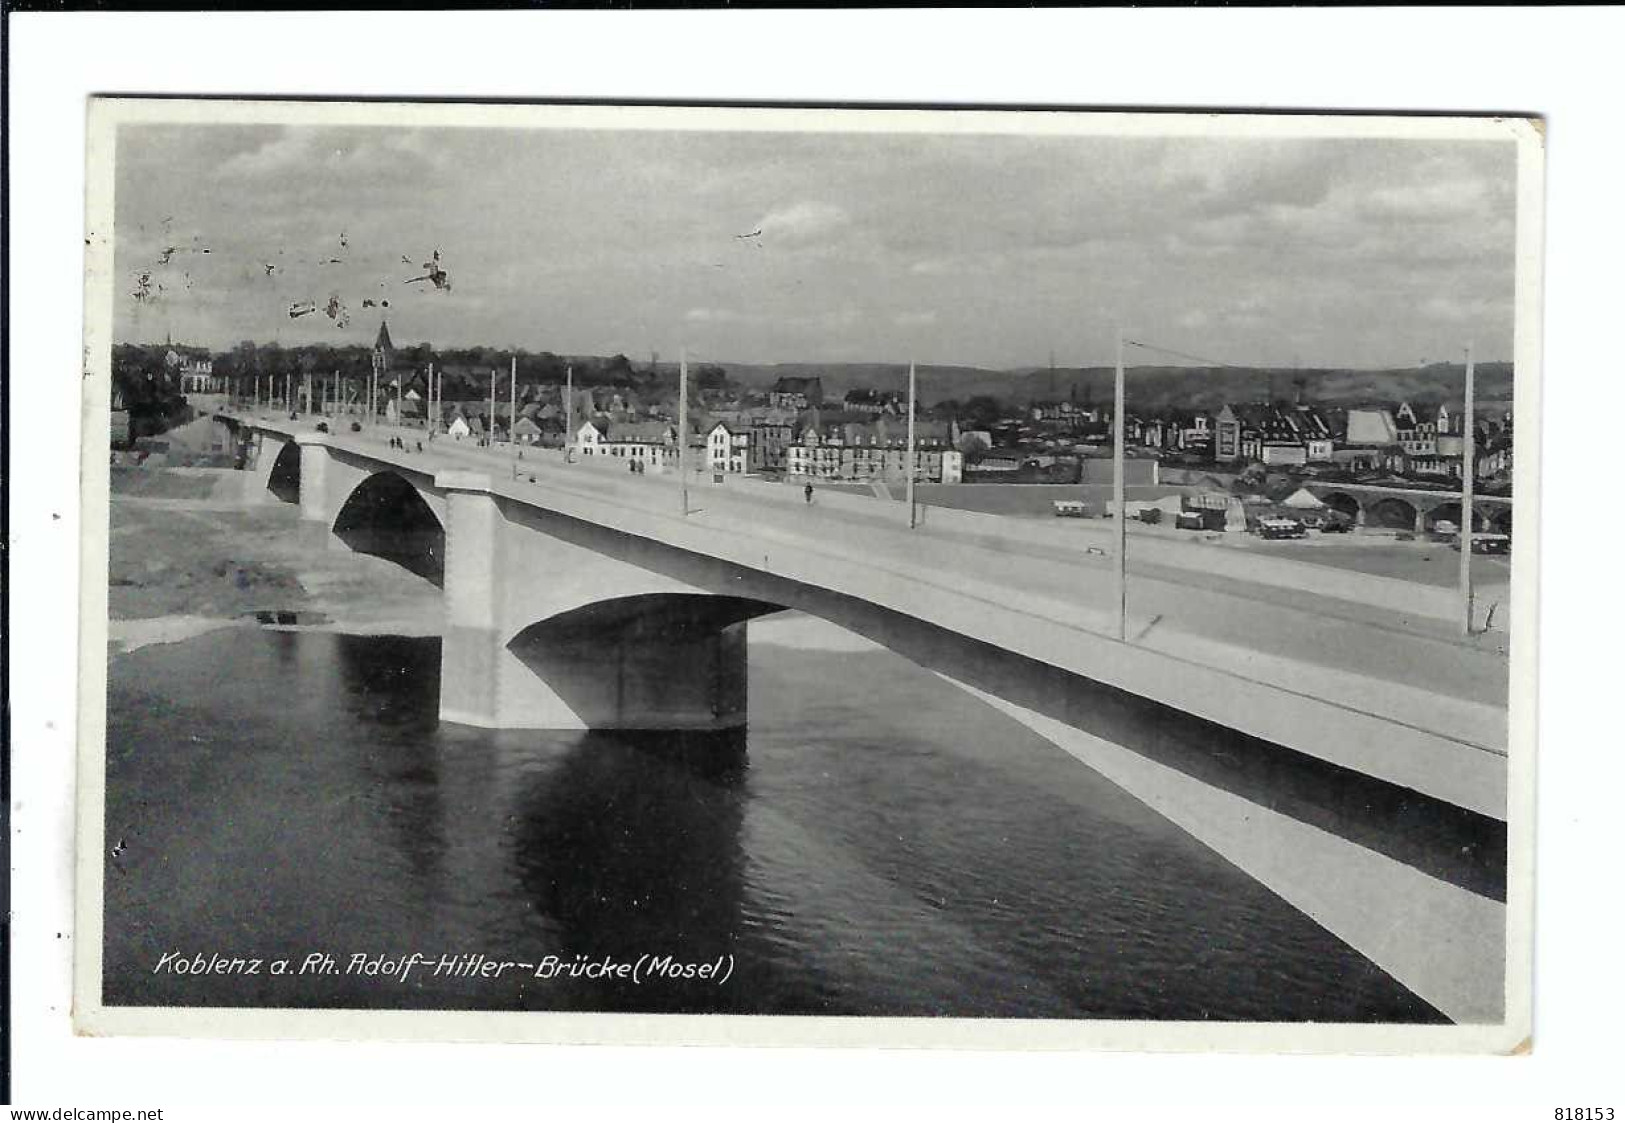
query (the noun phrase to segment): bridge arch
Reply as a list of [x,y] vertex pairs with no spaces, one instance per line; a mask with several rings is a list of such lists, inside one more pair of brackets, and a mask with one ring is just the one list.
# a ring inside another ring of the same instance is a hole
[[354,551],[383,557],[443,588],[446,550],[446,528],[416,487],[399,473],[386,470],[368,475],[349,495],[338,512],[332,528],[334,535]]
[[786,606],[750,598],[704,593],[665,592],[637,594],[597,601],[529,624],[507,640],[506,651],[538,681],[530,689],[540,686],[587,728],[662,728],[721,729],[743,725],[748,710],[747,621],[785,610]]
[[1418,508],[1408,500],[1394,496],[1389,496],[1378,499],[1367,506],[1367,525],[1376,528],[1407,530],[1415,530],[1418,522]]
[[1439,504],[1428,510],[1425,515],[1425,522],[1428,529],[1432,530],[1441,522],[1448,522],[1460,529],[1463,525],[1462,509],[1459,501],[1448,501]]
[[1351,522],[1357,521],[1360,515],[1361,507],[1357,499],[1345,492],[1333,491],[1320,496],[1321,501],[1334,511],[1346,517]]
[[[281,501],[291,503],[300,503],[301,485],[301,455],[299,446],[291,441],[279,443],[267,477],[267,489]],[[262,453],[270,450],[268,445],[262,445]]]

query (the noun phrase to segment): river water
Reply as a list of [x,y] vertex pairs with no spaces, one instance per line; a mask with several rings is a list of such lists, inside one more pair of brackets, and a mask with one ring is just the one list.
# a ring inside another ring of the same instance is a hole
[[[1221,858],[1052,745],[908,662],[809,621],[752,624],[749,733],[725,739],[581,733],[496,733],[437,723],[439,640],[239,627],[110,657],[104,997],[107,1004],[1345,1021],[1438,1021],[1440,1016],[1371,963]],[[416,953],[538,964],[547,956],[631,963],[646,955],[725,966],[725,980],[544,978],[516,967],[496,977],[351,973],[352,963]],[[262,960],[258,974],[180,974],[164,965],[202,953]],[[290,959],[294,974],[270,975],[277,958]],[[334,966],[297,968],[324,953]]]

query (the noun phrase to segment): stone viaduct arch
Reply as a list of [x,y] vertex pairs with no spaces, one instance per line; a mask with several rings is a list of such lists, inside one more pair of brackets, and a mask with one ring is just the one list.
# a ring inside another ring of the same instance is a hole
[[1403,530],[1415,530],[1419,524],[1421,515],[1416,506],[1405,498],[1389,496],[1377,499],[1366,506],[1365,525],[1372,527]]
[[1359,501],[1349,494],[1339,491],[1333,491],[1318,497],[1330,508],[1353,522],[1361,526],[1364,522],[1364,511]]
[[[1459,493],[1447,491],[1432,492],[1420,489],[1400,489],[1372,486],[1311,483],[1306,486],[1327,506],[1353,519],[1356,526],[1409,531],[1419,534],[1429,531],[1441,520],[1461,526]],[[1512,508],[1509,498],[1477,496],[1473,505],[1475,530],[1510,533]]]

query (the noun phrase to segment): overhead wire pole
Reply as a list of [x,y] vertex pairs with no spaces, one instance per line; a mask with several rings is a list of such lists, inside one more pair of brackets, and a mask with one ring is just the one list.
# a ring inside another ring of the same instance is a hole
[[1473,507],[1476,460],[1474,412],[1474,363],[1472,344],[1466,347],[1464,409],[1462,417],[1463,439],[1461,518],[1460,542],[1461,546],[1459,577],[1462,605],[1464,634],[1472,635],[1474,623],[1473,592],[1471,574],[1471,565],[1473,530]]
[[911,360],[909,368],[907,438],[906,491],[910,530],[917,526],[917,517],[915,501],[916,471],[916,364]]
[[1124,338],[1120,328],[1117,334],[1114,392],[1114,466],[1113,483],[1117,538],[1116,571],[1118,600],[1117,631],[1119,641],[1127,641],[1126,612],[1127,570],[1126,565],[1127,523],[1125,473],[1126,419],[1125,403]]
[[495,448],[496,398],[497,372],[493,367],[491,371],[490,396],[490,409],[487,427],[486,438],[488,447]]
[[575,438],[573,422],[574,413],[573,384],[573,364],[567,364],[565,395],[565,430],[563,435],[566,464],[571,461],[571,446]]
[[511,359],[510,372],[510,414],[508,430],[508,436],[511,449],[517,452],[518,444],[514,430],[517,420],[517,356],[513,355]]
[[680,380],[677,433],[678,437],[678,462],[681,485],[681,512],[686,517],[689,513],[689,486],[687,468],[688,440],[688,387],[686,346],[680,351],[679,376]]

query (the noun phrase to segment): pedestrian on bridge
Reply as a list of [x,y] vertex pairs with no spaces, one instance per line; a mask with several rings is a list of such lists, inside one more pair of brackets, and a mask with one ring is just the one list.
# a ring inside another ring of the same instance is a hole
[[805,501],[809,505],[812,503],[814,490],[813,486],[810,482],[805,485],[804,492]]

